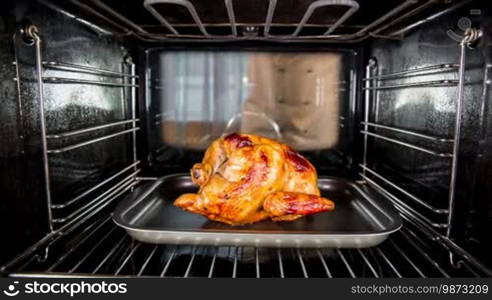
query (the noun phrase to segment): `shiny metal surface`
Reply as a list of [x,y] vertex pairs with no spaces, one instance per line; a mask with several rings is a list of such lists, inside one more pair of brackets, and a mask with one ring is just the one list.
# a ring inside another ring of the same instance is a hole
[[[389,30],[402,34],[409,30],[428,21],[419,20],[417,26],[406,22],[416,15],[436,7],[443,11],[442,15],[460,7],[460,4],[450,9],[438,1],[430,0],[423,3],[417,0],[397,1],[382,1],[375,6],[368,1],[336,0],[313,0],[298,4],[299,8],[293,12],[291,6],[272,0],[267,2],[253,1],[249,4],[241,3],[233,3],[239,7],[235,10],[231,1],[224,0],[222,8],[215,4],[205,7],[199,2],[184,0],[147,0],[140,4],[134,4],[126,8],[114,3],[108,4],[98,0],[92,0],[87,3],[72,0],[79,8],[92,14],[108,25],[117,29],[116,33],[123,32],[134,36],[143,41],[159,42],[180,39],[228,41],[247,40],[305,41],[312,40],[340,43],[348,42],[350,43],[363,41],[370,37],[390,38],[395,35],[383,35]],[[185,8],[193,21],[172,22],[174,16],[168,12],[173,11],[178,7]],[[312,30],[313,26],[307,22],[310,21],[320,27],[328,27],[327,31]],[[212,27],[220,28],[220,34],[211,34],[208,29]],[[291,33],[282,32],[282,27],[292,27]],[[151,18],[155,19],[163,26],[157,27]],[[281,23],[273,22],[274,18],[284,19]],[[283,34],[271,33],[272,27],[276,31],[280,30]],[[394,30],[400,24],[406,27],[401,30]],[[323,14],[314,13],[316,9],[323,10]],[[249,20],[245,22],[236,22],[236,19],[245,20]],[[158,6],[167,5],[165,11]],[[238,24],[241,24],[242,32],[238,29]],[[209,21],[215,17],[214,23]],[[247,29],[253,30],[251,35]],[[286,13],[286,7],[291,10]],[[333,35],[334,31],[341,32]],[[231,34],[226,31],[230,28]],[[320,19],[320,14],[325,18]]]
[[[438,240],[423,241],[411,224],[392,235],[384,242],[376,247],[367,249],[313,248],[304,249],[292,248],[235,247],[190,245],[157,245],[143,243],[130,239],[124,231],[109,221],[111,215],[105,214],[84,228],[78,228],[68,240],[60,255],[51,257],[45,263],[41,264],[35,260],[30,260],[9,276],[16,277],[60,276],[70,278],[90,275],[97,277],[102,275],[109,276],[193,277],[266,278],[321,278],[344,277],[351,278],[368,277],[372,278],[389,277],[448,277],[457,275],[457,270],[452,268],[441,256],[442,252],[428,250],[441,248]],[[487,274],[486,270],[477,269],[473,263],[466,262],[459,274],[463,276],[483,276]],[[84,251],[88,246],[91,251]]]
[[41,140],[43,164],[44,166],[44,176],[47,206],[48,210],[48,221],[50,230],[53,231],[53,218],[51,210],[51,204],[52,202],[51,197],[50,174],[48,156],[47,133],[45,111],[45,106],[44,89],[42,75],[42,68],[41,39],[36,26],[32,25],[24,29],[26,30],[25,35],[27,35],[34,40],[35,50],[36,75],[38,85],[39,107]]
[[137,132],[140,128],[138,127],[130,129],[129,129],[117,132],[107,135],[93,139],[60,148],[52,149],[48,149],[47,152],[51,154],[56,154],[65,152],[96,143],[102,141],[114,138],[125,134]]
[[[489,153],[485,148],[484,139],[489,129],[484,128],[483,120],[490,112],[487,105],[489,101],[486,66],[491,56],[482,51],[491,43],[483,40],[475,45],[474,49],[466,49],[466,53],[462,55],[459,43],[446,34],[449,30],[464,34],[456,25],[461,18],[470,19],[472,25],[478,24],[483,16],[472,16],[467,10],[449,11],[438,19],[428,20],[422,24],[420,29],[409,34],[404,40],[399,42],[385,41],[376,41],[372,43],[371,55],[378,59],[382,76],[374,76],[378,80],[386,80],[383,84],[404,85],[427,81],[448,80],[459,83],[454,87],[419,87],[382,90],[378,90],[379,104],[378,114],[379,122],[373,122],[429,135],[453,139],[459,147],[457,151],[435,141],[409,136],[405,134],[374,128],[374,132],[396,139],[416,143],[420,146],[440,152],[449,151],[454,154],[453,160],[426,157],[400,147],[375,141],[368,167],[399,187],[436,208],[455,207],[449,212],[453,215],[451,223],[447,214],[445,218],[426,212],[426,208],[422,206],[384,180],[366,173],[368,177],[402,201],[398,207],[405,213],[426,224],[440,225],[438,231],[444,236],[450,232],[453,240],[468,246],[468,250],[477,253],[485,253],[483,249],[491,249],[491,244],[485,232],[477,223],[490,224],[490,205],[479,199],[486,198],[488,194],[485,182],[479,179],[490,168],[482,157],[483,153]],[[457,70],[463,57],[466,61],[461,65],[464,75]],[[458,112],[456,102],[462,96],[462,105]],[[490,25],[483,23],[481,29],[486,28],[490,34]],[[451,202],[449,197],[453,192],[455,201]],[[469,237],[470,232],[475,232],[475,239]],[[463,231],[463,225],[473,229]],[[457,118],[461,119],[461,124],[456,125]],[[460,79],[464,80],[460,91]],[[483,259],[488,260],[487,255],[483,254]],[[449,184],[455,179],[455,185]],[[421,215],[425,220],[419,217],[415,212]],[[416,73],[412,70],[423,70]],[[457,128],[460,132],[456,137]],[[452,180],[453,172],[456,177]]]
[[[12,245],[7,256],[17,256],[6,270],[14,276],[80,276],[72,273],[95,274],[186,276],[283,277],[396,277],[404,276],[443,277],[492,275],[482,264],[490,261],[490,222],[491,134],[490,68],[492,58],[490,50],[491,25],[484,10],[478,15],[468,15],[469,1],[461,1],[445,10],[434,9],[433,0],[411,5],[367,31],[359,42],[376,33],[382,38],[389,38],[388,32],[407,35],[405,39],[371,42],[364,45],[370,51],[362,55],[377,57],[379,69],[367,81],[375,87],[375,81],[384,79],[397,88],[371,90],[370,119],[363,124],[365,131],[441,153],[448,153],[446,142],[431,137],[454,137],[456,125],[455,100],[462,100],[461,131],[456,139],[460,146],[453,156],[457,163],[375,139],[369,139],[369,156],[364,159],[363,177],[368,184],[392,200],[406,221],[405,228],[376,249],[269,249],[261,248],[148,245],[132,240],[120,229],[107,222],[93,220],[119,200],[119,196],[134,187],[133,178],[152,180],[157,173],[142,173],[142,177],[126,171],[135,170],[135,152],[144,157],[149,153],[134,150],[136,133],[92,144],[80,149],[49,157],[53,207],[59,206],[55,218],[66,222],[56,234],[48,233],[45,197],[43,193],[43,171],[38,94],[34,45],[25,45],[22,40],[0,41],[2,124],[0,128],[1,187],[7,200],[0,202],[0,210],[4,241]],[[83,82],[75,84],[44,84],[46,137],[76,132],[48,144],[56,149],[116,133],[111,124],[132,120],[134,86],[119,88],[91,85],[87,81],[106,82],[125,73],[123,66],[128,49],[137,46],[128,38],[124,46],[98,25],[110,23],[121,38],[133,35],[133,29],[164,30],[141,24],[113,1],[84,1],[75,15],[56,7],[49,10],[33,2],[9,16],[13,20],[29,19],[40,28],[45,76]],[[220,40],[271,40],[283,30],[295,29],[300,23],[282,20],[281,3],[271,11],[268,27],[273,29],[272,37],[242,37],[242,26],[253,24],[268,33],[266,23],[259,19],[252,23],[241,19],[241,4],[234,3],[236,11],[228,9],[222,26],[207,19],[195,5],[203,26],[212,33],[211,27],[237,28],[237,37],[214,37],[220,47]],[[456,23],[462,17],[468,17],[483,30],[483,39],[461,56],[458,45],[445,34],[450,29],[457,30]],[[169,163],[161,172],[172,172],[173,168],[183,168],[182,161],[192,162],[202,156],[175,149],[160,158]],[[455,182],[453,215],[449,224],[442,214],[434,212],[448,203],[451,190],[447,190],[450,179]],[[327,19],[324,25],[314,13],[303,31],[322,30],[334,23]],[[358,131],[360,122],[345,114],[335,119],[343,121],[344,132]],[[200,34],[149,36],[143,33],[146,39],[167,41],[176,38],[200,39]],[[354,26],[351,18],[336,31],[347,32],[360,30],[375,19]],[[429,82],[459,83],[463,76],[461,98],[456,87],[417,86]],[[8,26],[0,26],[0,32],[6,36],[12,36],[10,19],[5,19]],[[65,211],[62,204],[81,195],[78,202]],[[325,37],[315,34],[312,39],[335,40],[341,38],[336,34]],[[385,6],[386,11],[367,11],[373,17],[379,17],[394,7]],[[464,73],[457,74],[457,62],[465,56]],[[170,26],[185,31],[190,26],[173,22]],[[347,149],[359,149],[355,144],[349,144],[340,157],[345,158]],[[50,67],[49,62],[63,62],[64,68]],[[433,9],[434,14],[428,16],[422,7]],[[321,168],[332,165],[320,159]],[[139,117],[145,120],[147,111],[142,110]],[[457,173],[454,180],[450,178],[450,169]],[[135,85],[128,75],[124,83]],[[300,21],[306,11],[302,9],[298,13]],[[69,65],[90,67],[86,71]],[[119,182],[123,182],[122,190],[116,191]],[[361,88],[349,98],[356,99]],[[322,158],[326,152],[311,154]],[[35,247],[19,252],[35,242]],[[85,20],[88,14],[99,14]],[[358,74],[351,73],[350,78],[357,78]],[[453,256],[452,265],[446,258]],[[126,92],[132,99],[122,97]],[[451,231],[449,240],[444,234]]]
[[114,122],[102,125],[86,128],[81,129],[72,131],[55,134],[48,134],[47,137],[49,139],[55,139],[64,138],[89,132],[107,128],[126,124],[130,123],[134,123],[139,121],[139,119],[133,118],[133,119],[121,121]]
[[43,66],[46,68],[60,69],[65,70],[69,70],[73,72],[77,72],[95,74],[103,76],[122,77],[137,77],[139,76],[121,72],[117,72],[98,68],[82,65],[73,64],[53,61],[43,61]]
[[[427,139],[432,141],[443,142],[453,142],[453,139],[450,139],[432,136],[408,130],[385,125],[381,124],[371,123],[373,122],[363,122],[360,124],[365,125],[366,125],[370,127],[386,129],[387,130],[405,134],[422,138]],[[364,130],[367,131],[367,129]]]
[[377,134],[363,130],[359,131],[365,135],[367,135],[379,139],[390,142],[416,150],[429,154],[436,156],[443,157],[452,157],[453,155],[454,154],[443,152],[439,152],[429,149],[412,144],[395,139],[386,137],[382,135],[378,134]]
[[[25,152],[18,158],[25,161],[23,168],[17,168],[17,175],[9,174],[12,179],[25,187],[29,200],[22,200],[22,189],[11,184],[6,189],[9,199],[2,208],[2,219],[16,226],[19,232],[11,237],[5,234],[5,241],[27,247],[24,243],[14,242],[19,234],[25,237],[26,243],[33,243],[49,233],[50,229],[42,224],[27,226],[39,219],[49,220],[43,211],[49,207],[58,207],[57,211],[47,210],[57,222],[51,230],[56,230],[66,224],[72,224],[105,204],[111,198],[104,198],[102,202],[90,202],[124,176],[119,171],[133,159],[127,154],[127,138],[114,136],[109,143],[98,138],[114,134],[116,127],[126,128],[130,100],[122,97],[121,90],[102,86],[88,86],[86,82],[106,82],[127,76],[122,69],[123,58],[128,52],[115,41],[97,34],[78,23],[72,21],[69,16],[48,9],[36,3],[29,3],[26,10],[18,10],[19,19],[28,19],[39,28],[39,36],[42,42],[40,51],[36,53],[36,43],[27,43],[19,36],[13,40],[17,59],[9,58],[10,69],[19,71],[8,80],[18,87],[18,114],[23,117],[23,121],[15,125],[25,129],[22,135]],[[67,145],[78,145],[95,140],[99,142],[87,144],[83,152],[73,148],[73,153],[61,153],[54,157],[50,155],[45,162],[50,170],[42,176],[37,167],[42,165],[43,144],[47,144],[51,150],[66,149]],[[66,85],[44,84],[40,81],[43,77],[62,78],[83,83]],[[16,212],[15,206],[25,206],[28,211],[18,214],[3,215],[7,211]],[[68,207],[62,204],[73,199],[78,199]],[[13,54],[14,50],[2,47],[2,51]],[[40,180],[48,181],[47,186],[37,184]],[[51,190],[50,195],[46,196],[46,189]],[[36,234],[36,241],[29,238]],[[14,245],[11,249],[21,251]],[[12,81],[15,76],[21,80]],[[14,99],[4,94],[10,101]],[[14,253],[1,258],[6,259]],[[98,185],[101,180],[106,184]]]
[[459,78],[458,89],[455,105],[455,127],[453,149],[453,158],[451,167],[451,171],[449,189],[449,205],[448,224],[446,233],[446,237],[450,237],[452,233],[453,219],[455,207],[455,198],[456,180],[458,169],[458,157],[460,149],[460,143],[463,111],[464,91],[465,84],[466,52],[467,48],[481,36],[481,31],[474,28],[469,28],[465,33],[463,39],[460,44],[460,59],[458,77]]
[[197,188],[188,175],[169,175],[139,188],[118,205],[114,213],[114,222],[124,228],[134,238],[142,242],[164,244],[178,244],[235,246],[276,247],[338,247],[347,248],[351,247],[362,248],[374,246],[385,240],[389,234],[398,230],[401,225],[399,216],[392,206],[379,199],[363,186],[339,178],[319,178],[321,194],[333,200],[336,206],[335,211],[313,215],[291,222],[274,222],[268,220],[244,226],[232,226],[210,221],[202,216],[185,212],[171,204],[180,194],[196,192]]

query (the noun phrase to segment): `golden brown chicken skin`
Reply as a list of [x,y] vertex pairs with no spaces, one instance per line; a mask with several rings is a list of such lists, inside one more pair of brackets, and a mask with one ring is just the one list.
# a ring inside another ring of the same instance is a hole
[[313,165],[298,153],[287,146],[276,141],[259,136],[233,133],[225,137],[215,140],[207,150],[201,163],[195,164],[191,170],[192,181],[201,187],[197,194],[183,194],[173,204],[189,212],[201,214],[212,220],[234,225],[240,225],[257,222],[267,218],[277,221],[291,221],[306,215],[333,210],[335,206],[333,202],[321,196],[317,185],[317,174]]

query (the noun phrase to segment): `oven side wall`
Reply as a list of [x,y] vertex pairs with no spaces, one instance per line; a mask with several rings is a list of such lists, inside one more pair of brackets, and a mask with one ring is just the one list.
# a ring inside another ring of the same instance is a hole
[[[128,52],[117,39],[109,37],[39,3],[32,1],[16,1],[14,6],[7,1],[2,7],[2,15],[0,21],[0,102],[0,138],[1,142],[0,153],[0,232],[3,244],[9,247],[1,247],[0,264],[4,263],[50,232],[48,213],[49,209],[47,201],[43,167],[41,127],[39,111],[40,103],[35,68],[35,47],[13,40],[13,34],[28,21],[37,27],[42,41],[41,46],[42,60],[89,66],[119,72],[128,72],[128,66],[125,62]],[[131,119],[129,89],[96,85],[44,83],[44,100],[47,134],[55,134]],[[95,185],[133,163],[131,139],[131,134],[124,134],[119,136],[59,154],[49,154],[48,158],[52,204],[62,204],[74,198]],[[54,219],[63,219],[92,209],[91,201],[130,173],[127,172],[76,201],[74,204],[62,209],[51,209]],[[48,148],[56,149],[86,141],[130,128],[127,124],[60,139],[48,139]],[[45,68],[44,76],[71,78],[99,81],[122,82],[120,78],[77,72],[71,72]],[[16,53],[21,80],[17,92],[15,57]],[[55,230],[66,223],[52,223]]]
[[[450,37],[448,30],[452,30],[459,35],[464,33],[457,27],[459,19],[466,18],[483,31],[483,36],[479,44],[473,49],[467,49],[463,106],[463,110],[457,172],[455,206],[451,223],[450,237],[483,260],[486,264],[491,265],[490,256],[486,254],[492,251],[489,229],[492,224],[492,201],[490,201],[491,187],[490,182],[492,166],[492,123],[490,90],[491,54],[491,29],[490,12],[484,4],[480,9],[481,15],[471,14],[469,7],[456,11],[424,25],[401,41],[377,40],[370,44],[370,56],[376,59],[378,68],[377,73],[382,74],[440,64],[458,64],[460,60],[459,42]],[[374,122],[436,136],[450,138],[454,137],[455,103],[458,94],[456,85],[449,87],[419,87],[383,90],[376,92],[372,98],[370,120]],[[369,146],[369,165],[390,180],[433,206],[447,208],[449,197],[449,190],[451,159],[435,157],[383,141],[371,139]],[[458,80],[458,70],[451,72],[434,72],[421,76],[411,76],[390,81],[381,81],[380,85],[400,84],[447,79]],[[404,135],[392,134],[393,137],[439,151],[452,152],[452,146],[445,143],[432,143],[410,138]],[[402,195],[402,200],[435,222],[446,222],[446,217],[431,213]],[[387,131],[375,129],[378,134],[392,135]],[[441,233],[446,234],[445,228]]]

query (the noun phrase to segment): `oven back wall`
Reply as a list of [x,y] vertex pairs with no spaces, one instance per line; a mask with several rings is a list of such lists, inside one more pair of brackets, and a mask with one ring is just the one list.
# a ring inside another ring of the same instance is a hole
[[[116,183],[128,176],[131,169],[82,197],[80,195],[100,182],[132,164],[131,134],[123,134],[71,150],[48,154],[51,200],[52,205],[70,204],[60,208],[50,208],[47,202],[46,187],[43,165],[39,94],[35,64],[35,46],[23,43],[20,37],[12,38],[19,26],[27,20],[39,29],[42,61],[74,64],[99,68],[117,72],[128,71],[128,65],[124,63],[127,52],[117,41],[92,30],[68,17],[33,1],[16,2],[15,9],[3,9],[4,13],[0,22],[0,102],[0,142],[0,182],[2,194],[0,198],[0,228],[3,243],[0,265],[50,231],[48,212],[52,212],[52,227],[56,229],[81,216],[81,211],[90,212],[96,197]],[[77,83],[56,83],[44,82],[44,110],[47,134],[51,135],[131,119],[129,88]],[[128,129],[131,124],[124,124],[62,138],[48,138],[48,149],[60,149]],[[43,76],[123,83],[127,79],[57,69],[45,68]],[[15,53],[18,61],[20,98],[17,91],[16,76]]]

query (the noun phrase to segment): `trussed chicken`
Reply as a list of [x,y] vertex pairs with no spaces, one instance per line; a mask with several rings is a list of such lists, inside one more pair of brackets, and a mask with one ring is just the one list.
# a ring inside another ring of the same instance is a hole
[[317,184],[317,174],[315,168],[302,156],[287,146],[276,141],[258,136],[234,133],[214,141],[205,153],[202,163],[195,164],[191,170],[192,181],[200,186],[198,194],[183,194],[173,203],[177,206],[190,212],[201,214],[212,220],[234,225],[239,225],[257,222],[267,218],[277,221],[292,221],[305,215],[334,210],[334,203],[326,198],[321,197]]

